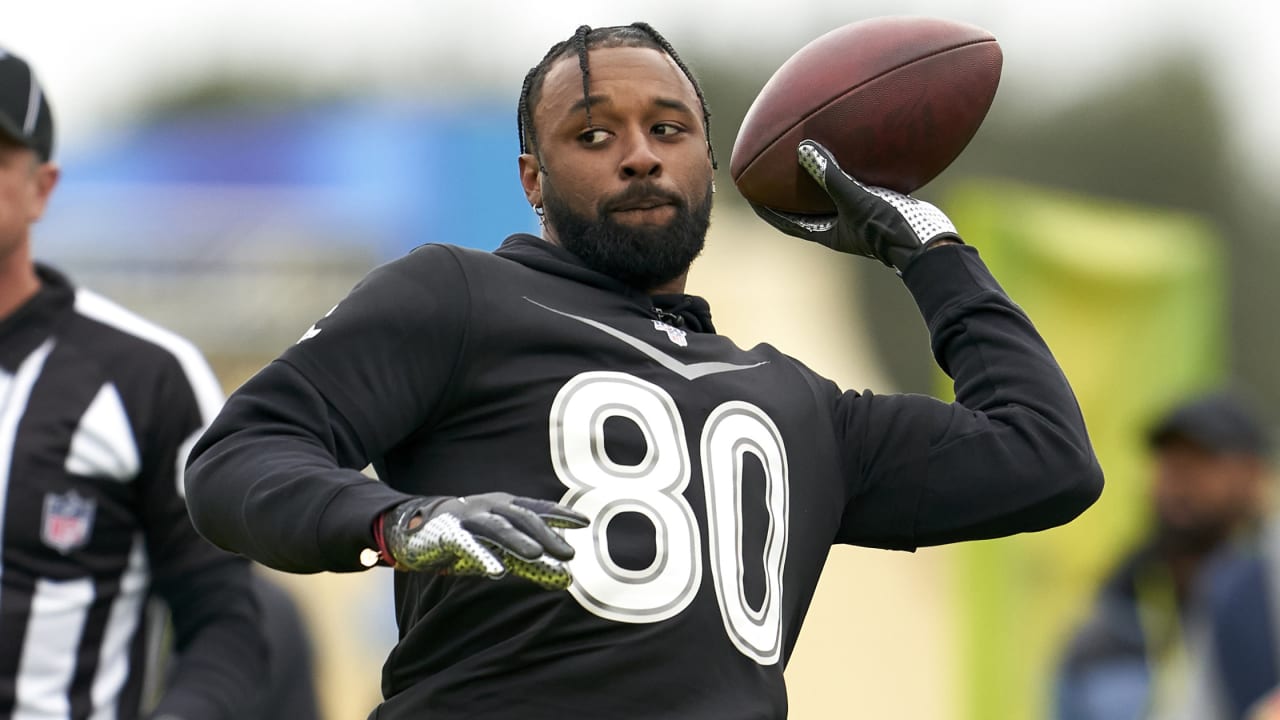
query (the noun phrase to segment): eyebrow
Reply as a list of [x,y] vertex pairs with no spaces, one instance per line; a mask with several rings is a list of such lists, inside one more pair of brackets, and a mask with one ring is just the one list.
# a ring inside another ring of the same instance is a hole
[[677,99],[665,98],[660,97],[655,99],[654,104],[658,106],[683,112],[691,115],[695,115],[693,109],[686,103]]
[[[570,106],[569,113],[575,113],[600,105],[609,105],[613,103],[609,96],[596,94],[580,98]],[[659,107],[680,111],[690,115],[694,115],[692,108],[686,103],[678,99],[662,97],[654,98],[653,104]]]
[[574,113],[585,110],[596,105],[611,104],[611,100],[608,96],[600,95],[590,95],[579,99],[569,107],[569,112]]

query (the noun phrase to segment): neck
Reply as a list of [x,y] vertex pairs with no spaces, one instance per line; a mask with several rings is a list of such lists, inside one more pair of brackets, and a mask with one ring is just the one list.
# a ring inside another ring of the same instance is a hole
[[1163,542],[1160,552],[1170,572],[1180,604],[1192,594],[1196,580],[1209,556],[1227,546],[1230,535],[1224,533],[1206,533],[1197,538],[1184,537],[1179,540],[1167,539]]
[[1169,558],[1169,566],[1175,589],[1175,593],[1180,605],[1183,605],[1193,592],[1195,583],[1208,554],[1200,553],[1186,553],[1178,555]]
[[0,257],[0,320],[6,319],[38,292],[40,285],[31,256],[29,243],[21,242],[10,252]]
[[688,276],[687,271],[658,287],[651,289],[647,294],[651,295],[674,294],[684,294]]

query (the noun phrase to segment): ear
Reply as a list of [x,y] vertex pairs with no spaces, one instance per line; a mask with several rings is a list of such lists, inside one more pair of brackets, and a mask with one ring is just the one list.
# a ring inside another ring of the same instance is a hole
[[60,168],[54,163],[42,163],[35,169],[33,181],[34,182],[32,202],[28,207],[28,221],[34,223],[42,217],[50,197],[60,177]]
[[525,153],[519,156],[518,160],[520,180],[528,201],[530,205],[536,208],[542,206],[541,166],[535,154]]

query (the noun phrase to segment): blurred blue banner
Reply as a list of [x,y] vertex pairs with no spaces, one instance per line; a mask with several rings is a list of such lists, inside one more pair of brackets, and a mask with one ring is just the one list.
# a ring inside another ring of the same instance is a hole
[[184,255],[224,254],[246,241],[243,236],[267,229],[272,243],[301,246],[349,243],[371,249],[380,261],[395,257],[424,242],[446,242],[492,250],[510,232],[536,230],[536,224],[519,185],[516,160],[518,148],[514,110],[504,107],[373,103],[363,100],[287,109],[227,108],[138,126],[87,151],[61,159],[64,178],[37,239],[45,253],[87,248],[110,249],[114,256],[148,246],[164,258],[173,256],[173,242],[182,240]]
[[426,242],[444,242],[492,250],[510,233],[537,230],[536,218],[526,202],[518,178],[514,109],[472,105],[442,106],[378,103],[365,100],[282,109],[228,108],[149,122],[59,158],[63,176],[34,235],[34,255],[69,272],[72,278],[185,335],[213,355],[273,356],[332,306],[369,270]]

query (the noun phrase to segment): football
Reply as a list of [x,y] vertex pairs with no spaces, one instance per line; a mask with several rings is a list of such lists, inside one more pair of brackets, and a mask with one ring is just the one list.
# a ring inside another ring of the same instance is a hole
[[729,173],[739,190],[749,201],[779,210],[807,214],[829,214],[835,210],[825,192],[797,165],[796,146],[802,139],[813,139],[830,150],[844,170],[860,181],[906,193],[914,192],[943,171],[961,152],[977,132],[994,98],[1002,69],[1002,50],[993,36],[981,28],[954,21],[925,17],[881,17],[844,25],[811,41],[788,59],[765,84],[744,117],[732,151]]

